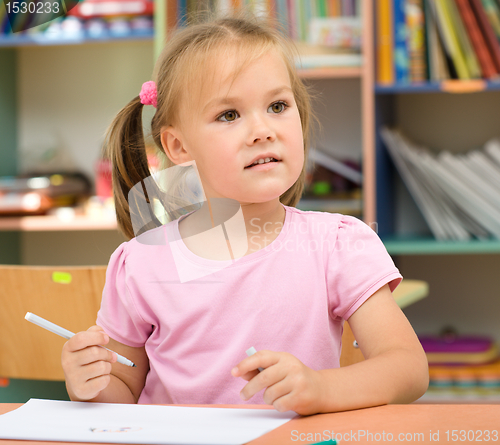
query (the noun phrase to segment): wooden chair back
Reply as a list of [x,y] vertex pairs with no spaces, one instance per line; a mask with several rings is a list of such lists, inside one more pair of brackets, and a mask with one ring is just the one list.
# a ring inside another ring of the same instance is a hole
[[23,266],[12,266],[0,265],[0,377],[39,380],[65,380],[61,365],[61,352],[65,339],[25,320],[26,313],[31,312],[73,332],[83,331],[95,324],[100,304],[105,281],[106,266],[71,267]]
[[344,324],[344,328],[342,336],[342,347],[340,361],[340,366],[342,367],[347,366],[363,361],[364,357],[360,349],[355,347],[354,344],[355,337],[347,321]]

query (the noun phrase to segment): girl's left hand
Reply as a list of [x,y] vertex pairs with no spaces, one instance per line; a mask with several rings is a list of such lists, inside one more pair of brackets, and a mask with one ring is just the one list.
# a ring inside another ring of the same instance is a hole
[[[324,386],[325,382],[320,372],[312,370],[291,354],[284,352],[277,352],[261,350],[253,355],[242,360],[231,372],[233,376],[243,378],[249,382],[240,393],[242,399],[247,400],[266,387],[263,398],[266,404],[272,405],[280,412],[292,410],[301,415],[308,415],[320,412],[323,403],[322,398],[325,393]],[[265,368],[262,372],[258,372],[258,367]]]

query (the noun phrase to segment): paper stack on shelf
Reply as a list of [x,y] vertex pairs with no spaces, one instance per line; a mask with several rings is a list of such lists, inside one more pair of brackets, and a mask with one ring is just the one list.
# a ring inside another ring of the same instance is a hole
[[488,142],[483,149],[477,149],[464,154],[453,154],[443,151],[436,155],[425,148],[418,146],[407,138],[398,130],[383,127],[380,135],[401,177],[422,213],[432,232],[437,240],[469,240],[473,237],[480,239],[486,239],[493,237],[500,239],[500,140],[495,139]]

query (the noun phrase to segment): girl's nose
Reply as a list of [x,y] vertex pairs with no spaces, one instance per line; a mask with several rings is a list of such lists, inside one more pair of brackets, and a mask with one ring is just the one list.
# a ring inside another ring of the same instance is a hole
[[258,142],[270,141],[274,141],[276,138],[276,134],[272,126],[265,117],[258,116],[250,122],[250,129],[249,146]]

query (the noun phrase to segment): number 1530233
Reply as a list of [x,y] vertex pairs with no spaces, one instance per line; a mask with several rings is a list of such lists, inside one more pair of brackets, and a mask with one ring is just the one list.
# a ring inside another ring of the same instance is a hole
[[38,13],[39,14],[46,14],[53,13],[57,14],[61,11],[59,2],[27,1],[29,2],[24,1],[20,2],[16,1],[6,3],[7,13],[11,14],[12,13],[16,14],[20,13],[24,14],[28,12],[32,14]]
[[497,442],[499,439],[499,435],[497,430],[446,430],[445,433],[447,441],[468,442]]

